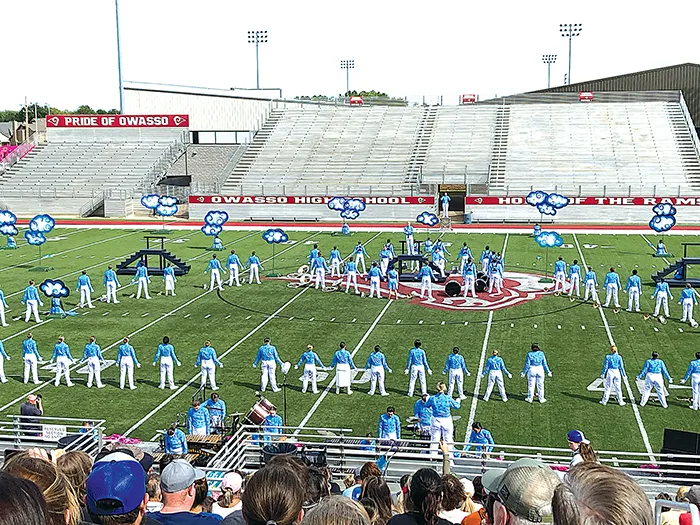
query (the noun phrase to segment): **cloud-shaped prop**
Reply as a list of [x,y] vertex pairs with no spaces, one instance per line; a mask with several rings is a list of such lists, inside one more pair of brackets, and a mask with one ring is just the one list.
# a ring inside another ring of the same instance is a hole
[[0,225],[0,234],[4,235],[13,236],[18,234],[18,230],[14,224],[7,223],[3,223],[1,224]]
[[556,232],[552,231],[545,231],[535,236],[535,240],[539,246],[544,247],[557,247],[562,246],[564,242],[562,237]]
[[360,213],[359,211],[351,209],[344,209],[344,210],[340,212],[340,217],[345,219],[352,220],[356,219],[359,217]]
[[43,233],[30,231],[31,230],[27,230],[23,233],[28,244],[38,246],[43,244],[47,241]]
[[541,191],[531,191],[526,198],[526,202],[532,206],[537,206],[540,204],[544,203],[548,196],[546,192]]
[[556,215],[556,209],[550,205],[545,203],[542,203],[537,206],[538,211],[543,214],[546,215]]
[[342,211],[345,207],[346,199],[342,197],[332,197],[327,204],[327,207],[332,210],[338,211]]
[[209,224],[205,224],[201,229],[201,230],[205,235],[210,236],[215,236],[219,234],[224,229],[220,226]]
[[436,214],[426,211],[419,214],[416,218],[416,222],[429,226],[434,226],[439,223],[439,219]]
[[565,196],[554,193],[550,193],[546,198],[546,203],[556,209],[560,209],[563,208],[569,204],[569,198]]
[[287,234],[283,230],[278,228],[270,229],[263,232],[262,237],[268,244],[277,244],[287,242],[289,238]]
[[0,223],[3,224],[15,224],[17,220],[17,218],[15,214],[8,210],[0,210]]
[[70,290],[66,286],[62,280],[55,280],[47,279],[43,282],[42,282],[39,288],[47,297],[66,297],[70,294]]
[[41,233],[47,233],[51,231],[55,226],[55,221],[52,217],[47,214],[39,214],[32,219],[29,224],[29,228],[32,232]]
[[141,204],[148,209],[155,209],[159,205],[160,201],[160,196],[156,194],[143,195],[141,199]]
[[651,229],[657,232],[665,232],[669,230],[676,224],[676,218],[672,215],[654,216],[649,223]]
[[359,212],[366,210],[366,204],[363,200],[359,199],[352,198],[345,201],[344,210],[353,210]]
[[175,197],[164,195],[165,196],[160,196],[159,201],[160,206],[165,206],[170,207],[175,206],[178,202],[177,198]]
[[669,203],[663,203],[653,206],[652,211],[658,216],[670,216],[675,215],[677,211],[675,207]]
[[222,226],[228,221],[229,217],[228,212],[221,210],[211,210],[205,215],[204,219],[204,223],[207,224],[217,226]]
[[155,208],[156,214],[163,216],[172,216],[176,214],[178,210],[178,206],[176,205],[168,206],[160,204]]

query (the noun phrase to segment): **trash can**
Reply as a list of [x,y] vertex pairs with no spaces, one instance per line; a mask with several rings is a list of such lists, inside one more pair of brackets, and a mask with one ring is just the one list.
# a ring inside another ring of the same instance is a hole
[[280,456],[295,456],[297,453],[297,448],[295,444],[289,443],[282,442],[278,443],[272,443],[264,446],[262,450],[263,454],[263,461],[266,465],[273,457]]
[[472,224],[472,212],[470,211],[466,211],[465,209],[464,218],[464,223],[467,224]]

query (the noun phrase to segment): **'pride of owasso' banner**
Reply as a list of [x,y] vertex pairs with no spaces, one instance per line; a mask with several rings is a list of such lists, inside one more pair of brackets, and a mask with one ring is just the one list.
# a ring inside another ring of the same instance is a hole
[[[210,196],[191,196],[189,198],[189,204],[326,204],[334,197],[330,196],[222,196],[218,195]],[[366,204],[395,205],[421,205],[430,206],[435,204],[435,197],[431,196],[407,196],[403,197],[387,196],[372,196],[362,197],[355,196],[351,198],[363,200]]]
[[132,115],[110,114],[108,115],[49,115],[46,119],[46,124],[47,128],[152,128],[175,127],[189,127],[189,115]]
[[[675,206],[700,206],[700,197],[570,197],[569,205],[625,206],[637,205],[642,206],[652,206],[661,203],[669,203]],[[486,196],[482,197],[468,196],[465,200],[466,206],[493,205],[523,205],[527,204],[525,196]]]

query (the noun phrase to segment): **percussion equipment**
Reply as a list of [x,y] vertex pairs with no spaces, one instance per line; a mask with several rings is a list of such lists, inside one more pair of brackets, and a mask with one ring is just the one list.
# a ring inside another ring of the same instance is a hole
[[262,396],[255,404],[247,415],[245,419],[251,423],[255,425],[262,425],[263,422],[266,416],[270,415],[272,409],[276,407],[269,401]]
[[444,286],[444,289],[447,296],[454,297],[460,294],[462,287],[460,283],[461,279],[455,275],[448,276]]
[[[199,455],[194,453],[189,453],[181,457],[190,463],[194,463],[197,459]],[[167,454],[163,452],[153,453],[154,462],[159,463]]]
[[320,435],[326,437],[337,437],[337,434],[333,433],[335,432],[319,429],[318,428],[317,433]]
[[419,418],[414,416],[409,416],[411,417],[406,418],[406,422],[410,424],[415,423],[419,421]]
[[477,272],[477,277],[475,283],[475,290],[479,293],[485,292],[488,288],[489,281],[489,277],[482,271]]

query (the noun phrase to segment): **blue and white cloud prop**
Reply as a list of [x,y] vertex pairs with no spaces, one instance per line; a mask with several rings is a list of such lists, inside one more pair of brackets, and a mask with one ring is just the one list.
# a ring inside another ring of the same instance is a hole
[[278,244],[287,242],[289,239],[288,235],[281,229],[276,228],[266,230],[262,234],[262,239],[266,241],[269,244]]
[[163,195],[165,196],[160,196],[159,200],[159,204],[160,206],[164,206],[171,207],[177,205],[178,202],[177,198],[171,196]]
[[220,226],[209,224],[205,224],[201,229],[201,230],[205,235],[210,236],[217,236],[223,230],[222,226]]
[[548,204],[544,203],[537,205],[537,209],[541,214],[545,215],[549,215],[552,216],[556,215],[557,211],[554,207]]
[[653,230],[660,233],[668,231],[676,224],[676,216],[677,211],[675,207],[669,203],[661,203],[654,206],[652,210],[656,215],[649,221],[649,227]]
[[538,191],[531,191],[526,198],[526,202],[532,206],[537,206],[545,202],[545,201],[549,195],[545,192],[537,190]]
[[145,208],[155,210],[159,203],[160,196],[156,194],[150,194],[148,195],[144,195],[141,199],[141,203]]
[[0,210],[0,224],[15,224],[17,220],[17,218],[15,214],[8,210]]
[[439,219],[437,215],[431,212],[425,211],[420,214],[416,217],[416,221],[421,224],[428,226],[434,226],[439,223]]
[[221,210],[210,210],[204,217],[204,223],[216,226],[222,226],[228,221],[229,217],[228,212]]
[[51,231],[55,226],[55,221],[52,217],[47,214],[39,214],[32,219],[29,224],[29,228],[32,232],[45,234]]
[[145,208],[153,210],[158,215],[166,217],[175,215],[178,211],[177,198],[166,195],[162,196],[155,194],[150,194],[142,196],[141,203]]
[[42,233],[38,232],[34,232],[30,230],[26,230],[24,233],[25,238],[28,244],[38,246],[42,245],[46,242],[46,238]]
[[155,213],[161,216],[167,217],[172,216],[176,214],[178,210],[178,206],[174,205],[170,206],[159,204],[155,209]]
[[18,234],[18,230],[14,224],[6,223],[1,223],[0,226],[0,234],[8,236],[14,236]]
[[48,297],[67,297],[70,293],[70,291],[63,281],[58,279],[54,280],[46,279],[39,287],[42,292]]
[[565,207],[569,204],[569,198],[565,196],[558,194],[554,193],[550,193],[547,197],[545,202],[549,205],[556,209],[561,209]]
[[527,203],[536,208],[541,214],[553,216],[556,215],[557,211],[565,207],[569,204],[569,198],[563,195],[555,193],[548,193],[541,190],[536,190],[529,193],[525,199]]
[[548,247],[558,247],[564,244],[563,238],[556,232],[552,231],[544,231],[535,236],[535,240],[539,246],[547,248]]
[[366,204],[363,200],[355,198],[332,197],[327,204],[328,208],[335,211],[339,211],[341,218],[348,220],[353,220],[358,218],[361,212],[366,209]]
[[345,205],[346,199],[342,197],[334,197],[327,202],[327,207],[332,210],[337,211],[342,211],[345,207]]

